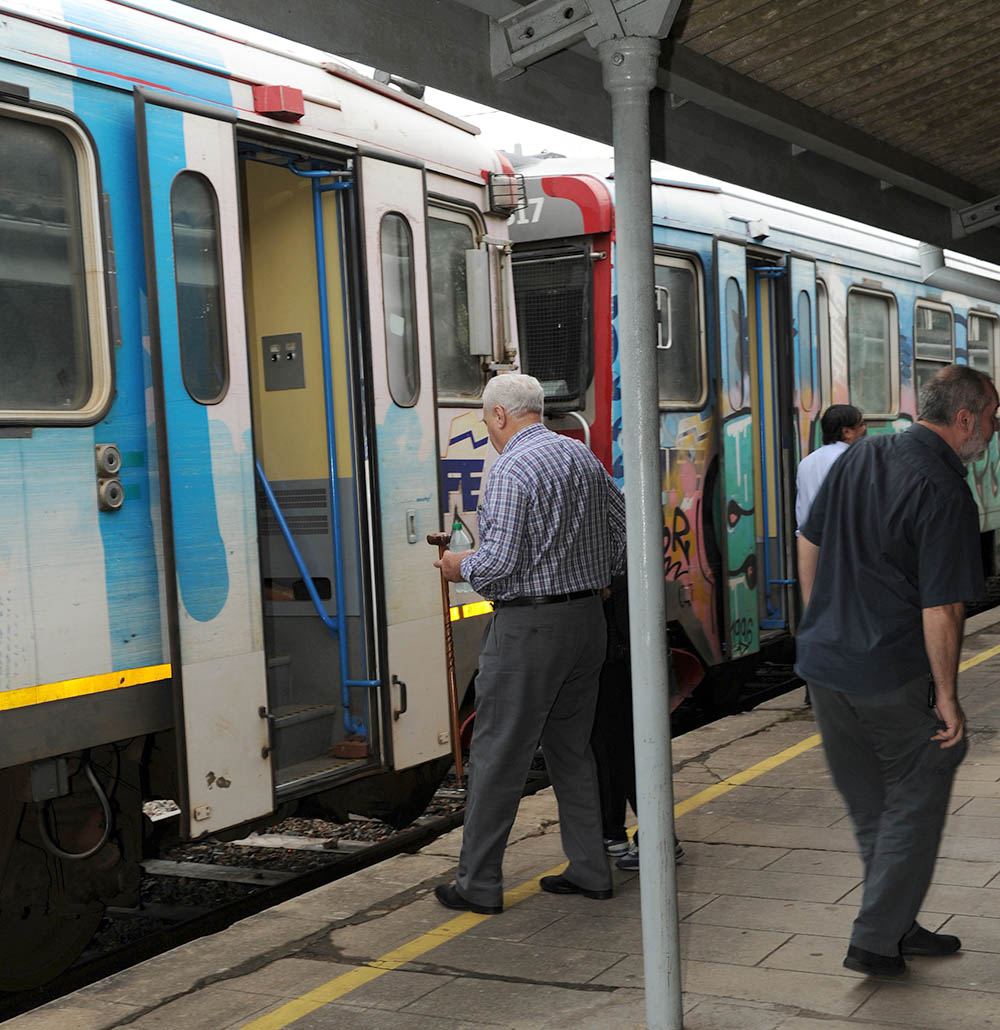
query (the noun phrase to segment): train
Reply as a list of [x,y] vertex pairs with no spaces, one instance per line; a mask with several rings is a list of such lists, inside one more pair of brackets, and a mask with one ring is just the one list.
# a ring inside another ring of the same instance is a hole
[[[786,667],[800,610],[795,558],[795,472],[800,459],[822,443],[818,420],[831,403],[851,403],[862,410],[871,433],[903,432],[916,418],[919,387],[937,369],[950,362],[967,363],[994,377],[1000,324],[1000,267],[673,167],[652,165],[655,330],[663,516],[663,561],[670,643],[680,679],[699,686],[690,699],[710,711],[728,712],[748,703],[748,692],[765,661],[778,670]],[[510,217],[522,369],[543,381],[552,426],[586,440],[627,494],[620,441],[621,411],[618,353],[614,169],[610,159],[572,160],[558,155],[512,156],[526,179],[527,204]],[[1000,518],[1000,453],[994,439],[986,455],[967,472],[979,511],[984,571],[995,576]],[[779,674],[770,680],[781,689],[788,681]]]
[[[458,717],[468,732],[479,640],[492,606],[473,592],[442,591],[427,538],[459,522],[477,540],[476,508],[493,456],[481,417],[481,391],[492,376],[519,369],[543,381],[549,426],[584,439],[626,491],[620,440],[613,171],[608,164],[547,160],[522,168],[484,142],[474,127],[423,102],[412,84],[353,71],[328,54],[162,0],[0,0],[0,614],[0,991],[46,983],[84,951],[107,908],[138,904],[142,858],[165,838],[238,837],[294,811],[342,820],[354,812],[403,826],[421,812],[453,761]],[[858,404],[875,432],[899,431],[912,422],[920,379],[951,359],[994,372],[1000,311],[996,268],[674,169],[654,168],[654,230],[666,592],[670,640],[683,692],[721,712],[733,707],[766,652],[793,639],[797,609],[793,542],[794,466],[818,441],[818,415],[832,401]],[[969,474],[981,511],[984,563],[995,572],[1000,466],[996,442]],[[143,806],[172,799],[178,815],[152,826]]]
[[518,363],[508,219],[520,203],[517,175],[472,126],[423,102],[411,84],[355,73],[329,55],[163,0],[3,0],[0,63],[0,764],[0,990],[24,989],[50,980],[83,951],[108,906],[134,907],[139,901],[140,865],[153,833],[142,806],[158,798],[177,802],[176,838],[243,835],[296,809],[343,819],[355,812],[403,825],[421,812],[453,760],[444,625],[453,622],[456,678],[467,689],[488,604],[460,594],[445,606],[427,538],[460,518],[475,532],[475,505],[490,455],[478,405],[484,383]]

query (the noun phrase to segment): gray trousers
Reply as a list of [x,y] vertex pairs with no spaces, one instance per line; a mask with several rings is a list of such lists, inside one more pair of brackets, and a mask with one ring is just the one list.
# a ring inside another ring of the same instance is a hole
[[484,636],[476,685],[476,716],[471,746],[463,841],[455,883],[466,900],[491,906],[502,904],[502,858],[532,759],[540,740],[558,804],[562,845],[569,862],[565,877],[584,889],[603,890],[611,887],[610,869],[604,849],[597,777],[590,742],[600,672],[606,650],[606,626],[600,597],[596,596],[558,604],[497,608]]
[[966,739],[946,750],[930,738],[941,724],[929,702],[928,678],[922,677],[894,690],[869,697],[810,685],[809,694],[832,776],[849,809],[865,870],[865,879],[860,909],[852,930],[851,943],[878,955],[898,955],[900,939],[913,923],[928,888],[936,860],[955,771],[967,752]]

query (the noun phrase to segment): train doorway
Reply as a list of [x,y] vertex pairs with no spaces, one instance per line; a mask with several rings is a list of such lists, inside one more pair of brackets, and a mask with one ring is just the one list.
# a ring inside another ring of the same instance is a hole
[[794,489],[795,467],[794,426],[791,415],[793,400],[795,325],[789,314],[789,267],[772,257],[748,255],[749,348],[754,419],[754,519],[760,575],[758,598],[758,615],[762,644],[770,635],[787,632],[794,605]]
[[349,227],[354,175],[346,155],[291,152],[283,147],[243,140],[240,147],[244,258],[263,621],[268,681],[268,707],[277,799],[286,800],[316,791],[318,785],[381,762],[372,592],[366,523],[370,502],[363,479],[364,401],[354,388],[362,380],[350,278],[359,263],[356,235]]

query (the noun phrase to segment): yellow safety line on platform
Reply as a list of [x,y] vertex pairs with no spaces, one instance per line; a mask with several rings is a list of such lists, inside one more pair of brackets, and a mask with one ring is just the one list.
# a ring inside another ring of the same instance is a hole
[[65,699],[168,679],[172,673],[170,663],[154,666],[123,670],[7,691],[0,693],[0,710],[8,710],[56,700]]
[[[353,991],[376,978],[413,960],[493,917],[471,913],[463,914],[370,962],[340,976],[244,1026],[240,1030],[283,1030],[295,1021]],[[813,734],[803,740],[695,794],[674,806],[675,819],[697,808],[711,800],[774,769],[818,745],[821,739],[819,734]],[[540,879],[544,876],[558,874],[566,868],[567,863],[562,863],[504,893],[504,908],[508,909],[528,897],[540,891]],[[1000,644],[961,663],[958,671],[964,671],[1000,654]]]
[[987,660],[1000,654],[1000,644],[982,652],[961,663],[958,670],[960,673],[978,665]]

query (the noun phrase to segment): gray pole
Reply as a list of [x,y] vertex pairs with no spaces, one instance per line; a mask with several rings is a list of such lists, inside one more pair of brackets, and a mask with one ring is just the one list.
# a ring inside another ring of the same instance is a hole
[[654,278],[649,133],[649,94],[655,84],[660,43],[656,38],[630,36],[604,41],[598,46],[605,87],[611,96],[615,163],[615,216],[622,420],[628,549],[628,577],[637,788],[641,842],[640,878],[646,1017],[648,1030],[679,1030],[682,1026],[680,964],[673,837],[673,803],[663,562],[663,541],[657,376],[654,325]]

